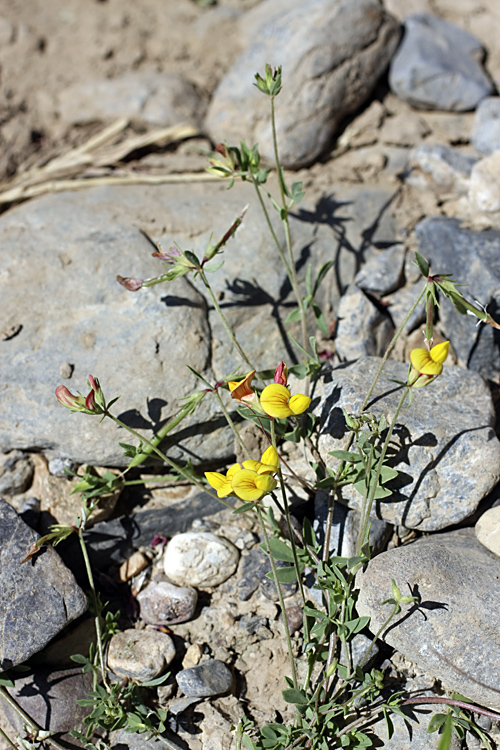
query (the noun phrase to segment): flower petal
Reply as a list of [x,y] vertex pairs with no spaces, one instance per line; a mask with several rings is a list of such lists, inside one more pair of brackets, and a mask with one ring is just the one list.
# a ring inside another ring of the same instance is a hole
[[231,481],[225,476],[217,472],[205,472],[205,476],[207,480],[211,487],[217,491],[217,495],[221,498],[226,496],[232,492]]
[[250,459],[243,461],[242,464],[245,469],[251,470],[257,473],[258,473],[262,465],[261,462],[251,459]]
[[437,376],[442,372],[443,366],[438,362],[434,361],[429,352],[426,349],[418,348],[411,351],[410,358],[412,366],[421,374]]
[[445,341],[432,347],[430,351],[430,355],[434,362],[440,364],[444,363],[448,355],[450,341]]
[[261,459],[261,463],[264,464],[274,466],[276,471],[279,465],[279,459],[277,451],[273,445],[270,445],[262,455]]
[[288,401],[291,395],[289,390],[283,385],[274,383],[265,387],[260,398],[260,403],[266,414],[272,417],[284,418],[294,415],[288,405]]
[[311,402],[311,398],[302,394],[294,394],[289,401],[289,407],[295,416],[301,414],[307,410]]
[[228,384],[231,394],[231,398],[240,401],[256,401],[257,397],[255,393],[251,388],[251,384],[255,375],[255,369],[245,376],[245,378],[240,381],[230,381]]

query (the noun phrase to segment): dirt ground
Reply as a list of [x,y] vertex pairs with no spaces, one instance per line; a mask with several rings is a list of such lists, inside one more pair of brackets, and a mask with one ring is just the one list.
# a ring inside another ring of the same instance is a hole
[[[243,41],[238,35],[238,13],[257,5],[259,0],[220,0],[214,7],[193,0],[0,0],[0,188],[33,165],[41,165],[89,137],[90,133],[103,127],[103,123],[82,127],[67,128],[58,118],[53,104],[57,92],[74,83],[103,78],[113,78],[132,71],[177,72],[192,82],[207,103],[216,85],[240,51]],[[404,160],[407,149],[425,139],[440,143],[450,143],[468,148],[467,135],[471,128],[473,113],[462,115],[416,111],[394,97],[382,81],[372,103],[347,124],[345,132],[317,164],[299,174],[311,199],[333,183],[399,186],[398,169],[389,165]],[[412,11],[429,11],[477,35],[487,50],[486,68],[500,89],[499,0],[386,0],[387,9],[401,19]],[[460,215],[456,198],[402,186],[396,208],[400,224],[410,230],[421,217],[434,214]],[[203,171],[207,158],[184,145],[176,151],[170,147],[158,155],[155,166],[163,171]],[[140,154],[132,165],[140,168]]]

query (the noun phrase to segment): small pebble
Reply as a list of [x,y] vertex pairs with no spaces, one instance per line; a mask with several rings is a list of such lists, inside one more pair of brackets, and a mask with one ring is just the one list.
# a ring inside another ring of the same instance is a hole
[[471,140],[472,144],[479,153],[487,155],[492,153],[500,148],[500,97],[486,97],[481,101],[475,111],[473,129],[471,136]]
[[203,647],[198,643],[193,643],[187,648],[186,653],[182,661],[182,665],[183,669],[188,669],[197,666],[203,654]]
[[119,577],[120,581],[125,582],[132,578],[146,568],[150,562],[146,555],[140,551],[137,551],[127,560],[120,566],[119,573]]
[[66,470],[73,472],[76,471],[77,464],[68,458],[64,458],[56,457],[50,459],[48,464],[49,472],[51,475],[59,477],[68,477]]
[[188,532],[175,535],[167,546],[164,555],[164,568],[166,576],[174,583],[180,586],[186,585],[207,587],[216,586],[225,581],[234,573],[238,565],[239,553],[235,546],[225,539],[210,532]]
[[170,636],[162,632],[153,630],[143,630],[129,629],[114,635],[110,640],[108,652],[108,668],[119,677],[127,677],[141,681],[152,680],[162,674],[175,657],[175,646]]
[[211,660],[189,669],[184,669],[176,675],[176,680],[179,687],[187,697],[205,697],[222,694],[230,690],[233,680],[232,674],[228,667],[221,661],[217,660]]
[[500,178],[499,174],[500,164],[500,151],[496,151],[490,155],[483,158],[474,165],[471,172],[469,194],[469,200],[473,207],[479,211],[494,212],[500,210]]
[[166,581],[151,584],[138,594],[137,599],[140,605],[140,615],[142,620],[152,625],[158,625],[175,624],[188,621],[193,617],[196,607],[198,595],[195,588],[178,586]]

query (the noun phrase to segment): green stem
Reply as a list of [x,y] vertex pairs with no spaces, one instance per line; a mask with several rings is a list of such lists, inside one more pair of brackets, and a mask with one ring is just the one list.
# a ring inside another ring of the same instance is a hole
[[208,293],[216,311],[230,340],[236,348],[243,360],[250,369],[251,370],[256,370],[241,347],[224,314],[219,304],[203,269],[201,267],[197,269],[201,279]]
[[374,636],[372,641],[363,656],[358,663],[358,666],[361,667],[367,660],[376,642],[381,634],[390,623],[399,610],[400,612],[400,606],[397,604],[395,604],[391,613],[381,626],[377,632]]
[[[305,604],[306,600],[296,546],[295,539],[295,531],[292,525],[290,511],[286,491],[280,464],[278,467],[278,474],[283,502],[288,533],[290,539],[295,571],[302,600]],[[273,447],[277,450],[276,440],[275,425],[274,418],[271,421],[271,438]],[[304,634],[305,642],[308,643],[310,639],[309,626],[306,618],[304,616]],[[285,611],[283,611],[283,618],[287,617]]]
[[[91,591],[95,615],[95,625],[98,656],[103,684],[108,694],[110,691],[106,676],[106,670],[104,662],[102,639],[101,618],[100,604],[96,593],[94,580],[90,563],[83,535],[83,531],[81,527],[78,530],[78,537],[84,560],[85,567]],[[96,676],[94,672],[94,691],[96,688]]]
[[[17,703],[3,686],[0,686],[0,695],[8,704],[21,718],[31,732],[37,736],[39,732],[43,732],[42,728],[37,725],[32,719]],[[48,743],[57,750],[66,750],[62,745],[50,736],[43,738],[43,742]]]
[[277,236],[270,219],[269,213],[262,197],[260,186],[255,179],[253,173],[251,176],[259,201],[263,213],[268,227],[279,254],[282,262],[286,270],[287,275],[290,281],[292,281],[292,272]]
[[18,750],[17,746],[14,743],[2,729],[0,727],[0,737],[2,737],[14,750]]
[[186,478],[190,483],[194,484],[209,495],[220,502],[228,508],[234,510],[234,506],[206,488],[202,482],[192,475],[171,459],[166,456],[160,449],[142,435],[124,423],[108,411],[106,410],[103,415],[108,417],[119,426],[150,447],[152,452],[156,453],[160,459],[169,465],[176,471]]
[[219,389],[215,390],[215,394],[222,412],[237,441],[248,460],[252,458],[238,431],[225,406],[218,390]]
[[367,540],[367,536],[369,531],[369,522],[375,494],[381,473],[387,450],[396,424],[408,393],[410,389],[406,387],[397,407],[395,414],[387,433],[377,465],[377,470],[372,484],[368,503],[362,525],[362,533],[359,535],[356,555],[360,555],[363,546]]
[[300,313],[302,338],[302,345],[306,351],[309,350],[307,332],[306,313],[299,287],[292,247],[290,232],[288,210],[286,199],[286,194],[279,157],[275,117],[274,96],[270,96],[271,110],[271,119],[273,146],[279,187],[284,217],[282,220],[284,225],[286,245],[289,258],[290,274],[291,272],[290,281],[296,297]]
[[370,449],[369,459],[365,460],[365,455],[363,450],[359,448],[359,454],[361,458],[365,472],[366,480],[366,489],[363,495],[360,524],[357,542],[357,549],[361,550],[364,540],[365,528],[369,521],[369,515],[366,514],[368,497],[370,493],[370,489],[371,471],[375,446],[372,442]]
[[277,575],[277,570],[274,559],[271,553],[268,535],[260,506],[257,503],[256,507],[261,527],[263,533],[266,550],[270,562],[277,591],[282,614],[288,653],[292,676],[293,688],[298,689],[298,683],[292,644],[288,623],[282,590]]
[[423,289],[410,309],[410,310],[388,346],[378,370],[367,394],[360,410],[364,411],[368,403],[384,367],[389,355],[403,331],[405,326],[426,292],[427,284],[425,284]]

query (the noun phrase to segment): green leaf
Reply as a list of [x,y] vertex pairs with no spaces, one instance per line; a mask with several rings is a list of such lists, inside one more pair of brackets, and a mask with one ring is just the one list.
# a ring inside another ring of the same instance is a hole
[[301,317],[300,313],[300,309],[297,307],[290,311],[286,318],[284,322],[285,325],[290,324],[288,323],[299,321]]
[[314,304],[312,306],[317,326],[322,333],[327,337],[330,333],[326,320],[321,310],[318,305]]
[[158,686],[162,684],[167,680],[170,675],[169,671],[168,673],[149,681],[140,683],[140,687],[153,687]]
[[253,502],[245,502],[240,506],[232,511],[234,514],[238,514],[242,513],[247,512],[250,510],[255,509],[255,503]]
[[427,733],[431,733],[435,732],[440,729],[443,725],[447,718],[447,714],[440,713],[436,713],[430,720],[427,729]]
[[256,746],[247,734],[243,734],[242,739],[241,737],[242,744],[246,749],[247,750],[257,750]]
[[80,664],[84,664],[84,665],[89,663],[89,658],[81,654],[70,655],[70,659],[75,662]]
[[430,268],[427,260],[417,252],[415,252],[415,258],[416,264],[420,272],[426,279],[429,275]]
[[225,261],[224,260],[220,260],[220,261],[215,262],[204,266],[204,271],[209,273],[213,273],[217,271],[218,269],[222,267]]
[[183,254],[188,261],[194,265],[198,267],[201,265],[200,261],[196,255],[191,251],[184,251]]
[[10,687],[10,688],[14,687],[14,683],[10,678],[6,676],[8,672],[4,672],[3,675],[4,675],[3,677],[1,673],[0,676],[0,686],[6,687]]
[[[292,566],[278,567],[276,571],[278,582],[286,584],[296,582],[297,578],[295,568]],[[274,581],[274,575],[272,571],[271,571],[266,574],[267,578]]]
[[283,698],[287,703],[300,704],[304,704],[308,702],[307,696],[305,694],[302,690],[291,688],[282,690],[282,694]]
[[306,192],[302,189],[303,181],[297,181],[292,183],[291,188],[291,192],[294,204],[297,204],[301,202]]
[[362,461],[362,457],[358,454],[350,451],[342,450],[336,450],[329,452],[329,454],[340,460],[350,463],[358,463]]
[[444,725],[443,732],[437,750],[449,750],[451,742],[452,734],[452,715],[453,714],[449,713],[446,718]]
[[[272,557],[280,561],[292,563],[294,562],[293,554],[291,549],[286,543],[279,539],[275,538],[269,538],[269,546]],[[266,552],[267,552],[264,542],[259,546]]]
[[335,264],[336,262],[334,259],[323,264],[320,269],[316,278],[312,294],[314,298],[319,287],[327,273]]

